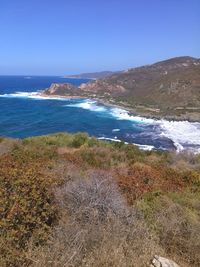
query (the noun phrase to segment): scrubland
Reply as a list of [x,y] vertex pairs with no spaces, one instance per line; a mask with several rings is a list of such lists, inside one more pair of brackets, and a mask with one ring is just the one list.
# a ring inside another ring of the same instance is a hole
[[83,133],[73,135],[60,133],[52,135],[16,140],[0,138],[0,266],[5,267],[10,266],[14,267],[23,266],[39,267],[84,266],[133,266],[137,267],[148,266],[151,259],[155,254],[171,258],[182,266],[200,266],[200,156],[184,153],[178,155],[174,152],[142,151],[135,146],[112,142],[102,142]]

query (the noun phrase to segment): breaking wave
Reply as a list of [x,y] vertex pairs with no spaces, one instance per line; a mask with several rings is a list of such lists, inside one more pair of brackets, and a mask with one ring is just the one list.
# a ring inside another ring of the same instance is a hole
[[36,92],[17,92],[9,94],[4,94],[0,95],[1,98],[25,98],[39,100],[59,100],[63,101],[70,100],[65,98],[59,97],[49,97],[45,96],[45,97],[40,95],[38,91]]
[[160,120],[159,123],[162,131],[160,135],[168,138],[172,140],[178,152],[185,150],[191,150],[197,153],[199,152],[200,154],[200,123],[196,122],[180,121],[174,121]]
[[[106,107],[97,103],[97,101],[93,101],[88,99],[78,103],[69,104],[66,106],[72,107],[81,108],[96,112],[105,112],[109,115],[119,120],[124,120],[133,122],[134,124],[147,125],[152,125],[156,128],[154,134],[163,137],[170,139],[173,143],[176,148],[177,152],[183,151],[185,150],[192,151],[196,153],[200,153],[200,123],[196,122],[192,123],[187,121],[175,121],[159,120],[132,115],[126,110],[120,108],[116,108]],[[141,145],[135,144],[146,150],[151,150],[155,147],[147,145]],[[107,140],[120,141],[119,139],[105,138],[105,137],[101,139]],[[116,132],[120,131],[120,129],[113,129],[112,132]]]
[[112,108],[111,111],[112,116],[116,117],[119,120],[126,120],[133,121],[139,123],[149,123],[151,124],[155,122],[155,120],[143,117],[131,115],[130,116],[129,112],[123,109],[117,108]]
[[[155,147],[151,145],[144,145],[133,143],[131,143],[137,146],[141,149],[143,150],[150,151],[154,149],[155,149]],[[97,139],[102,140],[104,140],[118,142],[122,142],[122,140],[115,138],[100,137]],[[126,144],[128,144],[128,142],[123,142]]]
[[88,100],[83,100],[82,102],[78,103],[68,104],[67,107],[81,108],[84,109],[97,112],[103,112],[107,110],[104,106],[98,105],[96,101]]

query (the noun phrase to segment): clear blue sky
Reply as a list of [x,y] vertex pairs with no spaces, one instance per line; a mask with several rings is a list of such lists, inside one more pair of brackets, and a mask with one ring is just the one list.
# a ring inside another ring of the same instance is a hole
[[186,55],[200,57],[200,0],[195,0],[0,0],[0,74],[45,75],[60,75],[91,71],[112,70],[118,70],[154,62],[171,57]]

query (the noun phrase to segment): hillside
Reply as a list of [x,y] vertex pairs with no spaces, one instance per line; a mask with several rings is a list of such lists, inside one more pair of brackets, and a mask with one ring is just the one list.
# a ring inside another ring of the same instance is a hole
[[[63,133],[19,140],[0,138],[0,263],[0,267],[52,267],[75,266],[132,267],[149,267],[154,254],[172,259],[182,267],[197,267],[200,263],[200,215],[199,211],[200,203],[200,157],[196,155],[179,154],[151,151],[145,152],[132,145],[113,142],[102,142],[83,133],[73,135]],[[150,266],[162,266],[157,264]]]
[[[99,79],[80,86],[78,90],[71,90],[69,94],[73,95],[77,95],[100,99],[111,104],[116,104],[128,108],[132,111],[142,115],[149,116],[182,119],[187,119],[196,121],[200,121],[200,59],[189,57],[177,57],[150,65],[134,68],[118,73],[112,75],[103,79]],[[65,95],[64,91],[61,95]],[[45,92],[49,93],[48,90]]]
[[127,70],[122,73],[116,74],[102,80],[95,81],[81,87],[81,89],[95,93],[106,99],[119,103],[121,103],[126,106],[135,108],[141,112],[147,113],[154,110],[148,110],[148,108],[155,109],[155,116],[157,112],[163,115],[185,115],[187,117],[196,117],[199,121],[200,117],[200,59],[197,59],[189,57],[179,57],[156,63],[155,64]]
[[116,72],[108,71],[104,71],[100,72],[86,73],[84,73],[73,75],[67,75],[64,77],[69,78],[74,78],[89,79],[98,79],[107,77],[112,75]]

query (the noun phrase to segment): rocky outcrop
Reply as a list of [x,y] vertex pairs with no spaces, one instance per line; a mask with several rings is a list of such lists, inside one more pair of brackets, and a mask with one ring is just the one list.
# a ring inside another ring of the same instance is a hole
[[114,84],[108,82],[103,80],[97,80],[89,83],[83,84],[79,87],[82,90],[88,92],[97,93],[101,93],[118,94],[123,94],[126,90],[122,85]]
[[53,83],[50,87],[46,89],[43,93],[47,95],[56,95],[63,96],[72,95],[76,95],[78,92],[78,87],[74,86],[71,84],[67,83],[61,84]]
[[154,256],[154,257],[151,264],[150,263],[150,267],[181,267],[173,261],[163,257],[158,256]]

